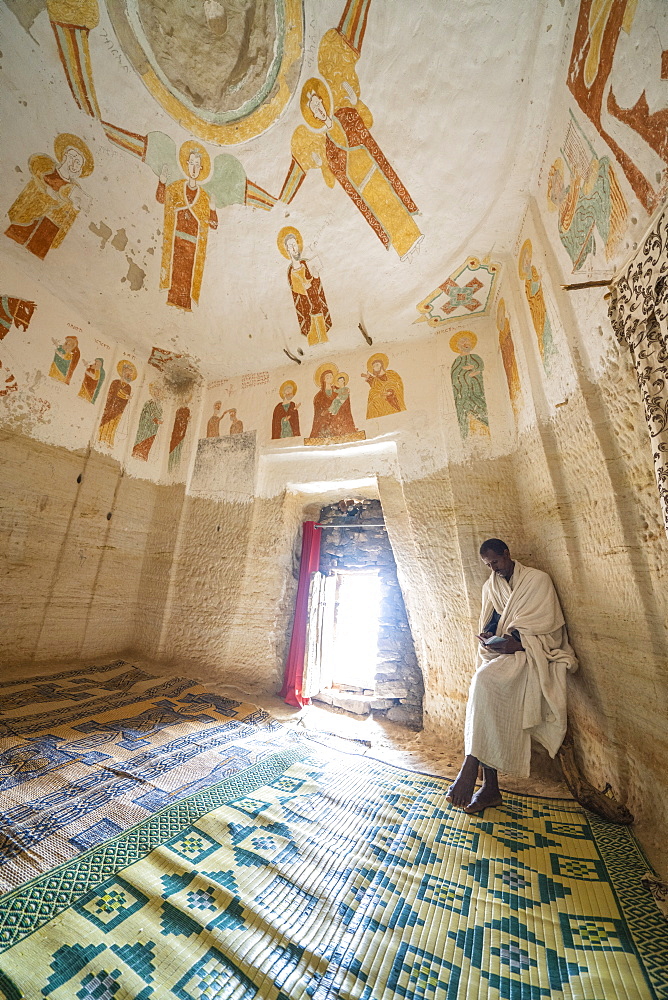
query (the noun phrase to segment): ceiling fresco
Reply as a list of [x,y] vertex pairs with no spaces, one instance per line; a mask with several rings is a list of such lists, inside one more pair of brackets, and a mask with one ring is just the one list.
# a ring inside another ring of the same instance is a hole
[[31,0],[0,2],[0,27],[9,40],[1,59],[3,120],[18,123],[0,151],[4,219],[1,252],[18,265],[31,283],[45,286],[101,335],[127,343],[148,356],[153,346],[191,358],[209,379],[278,367],[287,359],[325,361],[330,352],[433,336],[440,326],[490,312],[500,260],[511,251],[527,189],[542,148],[552,81],[561,56],[559,33],[550,31],[562,8],[558,1],[522,6],[465,0],[454,9],[434,0],[405,5],[358,0]]

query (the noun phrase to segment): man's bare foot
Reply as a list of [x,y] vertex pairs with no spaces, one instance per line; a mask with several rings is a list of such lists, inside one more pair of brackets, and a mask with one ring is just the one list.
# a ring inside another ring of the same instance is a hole
[[471,801],[477,778],[479,762],[475,757],[469,755],[465,759],[458,776],[446,793],[446,800],[461,808],[466,807]]
[[481,813],[484,809],[498,806],[502,804],[502,798],[498,788],[492,788],[484,784],[472,797],[469,803],[464,807],[464,811],[469,814]]

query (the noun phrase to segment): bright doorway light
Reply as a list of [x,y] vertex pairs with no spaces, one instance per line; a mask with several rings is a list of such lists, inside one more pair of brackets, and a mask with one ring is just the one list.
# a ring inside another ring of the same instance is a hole
[[332,643],[328,652],[329,668],[328,672],[334,684],[345,685],[366,689],[374,689],[377,658],[378,623],[381,597],[380,581],[377,572],[361,572],[337,573],[336,608]]

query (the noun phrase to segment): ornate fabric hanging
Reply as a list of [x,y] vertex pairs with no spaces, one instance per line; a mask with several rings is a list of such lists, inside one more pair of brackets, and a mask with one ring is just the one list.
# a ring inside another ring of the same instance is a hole
[[623,272],[612,284],[609,316],[617,339],[629,349],[635,368],[644,406],[652,447],[655,471],[666,531],[668,534],[668,207],[665,207],[653,224],[650,231]]

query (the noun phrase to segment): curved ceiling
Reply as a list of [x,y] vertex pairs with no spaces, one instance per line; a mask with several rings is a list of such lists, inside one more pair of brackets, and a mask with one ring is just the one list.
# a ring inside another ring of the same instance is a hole
[[43,153],[55,163],[54,142],[63,132],[77,138],[95,161],[89,176],[72,174],[75,214],[64,239],[41,259],[8,239],[1,248],[105,335],[149,353],[153,345],[188,353],[213,377],[272,368],[286,363],[285,351],[317,360],[361,345],[360,322],[379,344],[433,335],[416,306],[473,256],[495,261],[513,246],[541,149],[560,52],[564,13],[558,3],[508,4],[470,0],[382,4],[379,0],[305,0],[305,10],[294,0],[188,0],[158,4],[142,0],[82,1],[88,23],[72,31],[71,0],[34,1],[34,19],[3,55],[3,120],[14,122],[12,143],[2,147],[6,210],[28,182],[30,157]]

